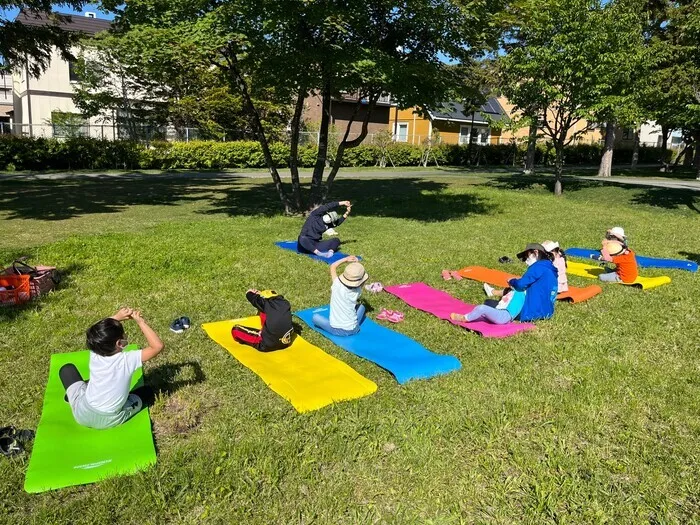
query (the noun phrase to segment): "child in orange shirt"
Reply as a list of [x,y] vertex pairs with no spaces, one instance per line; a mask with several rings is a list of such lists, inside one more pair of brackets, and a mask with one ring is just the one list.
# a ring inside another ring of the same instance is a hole
[[615,269],[609,269],[605,272],[599,275],[599,279],[604,282],[632,283],[638,278],[638,268],[635,254],[627,245],[627,239],[623,228],[619,227],[610,228],[606,233],[606,237],[602,242],[601,256],[597,259],[604,261],[611,262],[615,265]]

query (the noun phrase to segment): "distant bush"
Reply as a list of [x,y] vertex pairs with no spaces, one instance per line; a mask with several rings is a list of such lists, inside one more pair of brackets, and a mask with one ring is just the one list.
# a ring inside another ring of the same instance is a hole
[[0,137],[0,170],[60,170],[83,169],[132,169],[140,166],[143,147],[135,143],[124,141],[113,141],[81,137],[71,138],[63,140],[55,139],[20,137],[5,135]]
[[[127,141],[113,141],[81,137],[61,139],[29,138],[6,135],[0,137],[0,170],[22,170],[131,169],[139,168],[164,170],[179,169],[198,170],[236,168],[265,168],[266,164],[260,143],[253,141],[218,142],[213,141],[155,142],[149,146]],[[451,166],[523,166],[526,150],[524,145],[505,144],[474,146],[441,144],[432,148],[429,163]],[[419,166],[426,149],[421,146],[393,142],[387,149],[387,165],[404,166]],[[381,154],[379,146],[361,143],[358,147],[345,150],[342,165],[346,167],[370,167],[379,165]],[[602,152],[602,146],[595,144],[580,144],[566,147],[563,159],[566,165],[598,165]],[[270,147],[273,159],[280,169],[289,165],[290,147],[283,143],[273,143]],[[298,163],[300,167],[313,167],[316,159],[316,146],[303,144],[298,151]],[[555,156],[551,144],[539,143],[536,150],[536,164],[548,166],[553,165]],[[639,147],[639,164],[659,162],[662,152],[661,147]],[[632,148],[615,149],[613,160],[614,164],[630,164],[632,157]],[[671,161],[672,151],[668,150],[665,155],[667,161]]]

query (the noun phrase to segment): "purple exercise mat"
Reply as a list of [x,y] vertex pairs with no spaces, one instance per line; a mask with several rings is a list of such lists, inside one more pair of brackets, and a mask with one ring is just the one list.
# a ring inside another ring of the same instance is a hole
[[497,325],[482,321],[472,322],[455,322],[450,319],[450,313],[467,314],[473,310],[476,306],[461,301],[444,292],[431,287],[423,282],[398,285],[385,287],[384,290],[402,300],[412,307],[434,315],[439,318],[480,334],[485,337],[504,338],[523,331],[534,329],[536,325],[529,323],[512,322],[504,325]]

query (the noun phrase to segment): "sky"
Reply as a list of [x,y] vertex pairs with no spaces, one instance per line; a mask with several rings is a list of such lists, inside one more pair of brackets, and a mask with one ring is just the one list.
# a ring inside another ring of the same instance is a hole
[[[80,12],[64,6],[55,6],[54,11],[67,14],[72,14],[83,15],[87,12],[95,12],[97,18],[111,20],[114,18],[114,14],[110,13],[109,14],[99,11],[99,4],[90,3],[92,4],[86,4]],[[19,9],[0,9],[0,18],[8,20],[14,20],[19,12]]]

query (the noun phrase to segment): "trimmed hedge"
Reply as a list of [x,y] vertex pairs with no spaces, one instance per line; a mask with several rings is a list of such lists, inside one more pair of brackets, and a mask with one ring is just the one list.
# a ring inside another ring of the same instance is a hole
[[0,139],[0,169],[10,171],[18,170],[83,169],[131,169],[140,167],[143,147],[137,144],[125,141],[115,141],[87,138],[74,138],[66,140],[18,137],[4,134]]
[[[148,146],[126,141],[112,141],[88,138],[72,138],[67,140],[2,136],[0,140],[0,170],[103,169],[191,169],[195,170],[237,168],[266,168],[262,149],[257,141],[221,142],[208,141],[176,142],[158,142]],[[447,145],[443,144],[432,149],[430,164],[437,160],[440,165],[459,166],[523,166],[525,157],[525,147],[508,144],[480,146]],[[379,164],[381,151],[378,146],[367,144],[345,151],[342,165],[348,167],[371,167]],[[603,150],[600,145],[582,144],[566,147],[564,159],[566,165],[598,165]],[[394,166],[419,166],[424,152],[423,147],[407,144],[393,144],[387,149]],[[273,158],[279,167],[287,166],[290,154],[289,145],[274,142],[271,146]],[[551,166],[554,162],[554,151],[550,144],[537,144],[536,164]],[[299,147],[298,160],[300,167],[314,167],[316,147],[309,145]],[[661,154],[661,148],[639,147],[639,163],[657,163]],[[615,150],[614,164],[630,164],[633,150],[626,148]],[[670,161],[673,152],[668,150],[665,157]]]

